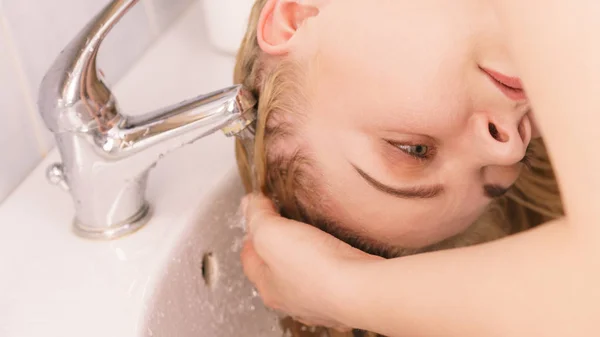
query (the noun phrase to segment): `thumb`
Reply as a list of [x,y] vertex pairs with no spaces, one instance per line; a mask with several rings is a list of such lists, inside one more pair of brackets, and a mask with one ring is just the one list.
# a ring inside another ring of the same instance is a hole
[[260,227],[272,225],[280,217],[272,201],[263,195],[261,194],[250,194],[243,198],[242,205],[246,221],[247,229],[251,235],[256,232]]

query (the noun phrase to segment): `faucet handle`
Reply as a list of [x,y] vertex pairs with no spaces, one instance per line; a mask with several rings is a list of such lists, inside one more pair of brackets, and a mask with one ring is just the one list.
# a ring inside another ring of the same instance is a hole
[[96,64],[97,55],[102,42],[109,32],[116,24],[139,0],[112,0],[69,44],[60,54],[42,80],[39,91],[38,106],[42,117],[48,129],[54,133],[97,130],[104,132],[120,121],[121,117],[114,97],[109,89],[100,78]]
[[64,173],[64,168],[62,163],[54,163],[47,168],[46,175],[47,179],[51,184],[56,185],[60,187],[65,191],[69,191],[70,189],[66,180],[66,176]]

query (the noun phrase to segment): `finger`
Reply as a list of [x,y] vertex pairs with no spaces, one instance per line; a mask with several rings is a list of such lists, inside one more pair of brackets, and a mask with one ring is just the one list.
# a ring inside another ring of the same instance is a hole
[[275,310],[280,310],[279,299],[275,294],[271,281],[271,273],[269,268],[259,256],[254,248],[252,241],[248,240],[243,247],[241,257],[244,272],[248,278],[254,285],[260,296],[266,306]]
[[256,288],[261,288],[264,283],[265,271],[267,267],[261,257],[257,253],[251,240],[246,240],[242,249],[241,254],[241,259],[244,273],[253,284],[254,284]]
[[280,217],[272,201],[263,195],[261,194],[254,194],[246,197],[244,202],[246,205],[245,213],[247,228],[250,234],[256,231],[258,227],[269,223],[269,222],[280,218]]
[[341,333],[346,333],[352,331],[352,328],[346,327],[333,322],[324,321],[324,320],[309,319],[297,317],[293,317],[294,321],[298,322],[307,327],[324,327],[329,328]]
[[350,332],[354,329],[348,327],[339,325],[340,326],[335,326],[331,328],[343,334],[345,334]]
[[315,323],[317,322],[313,322],[310,320],[298,317],[294,317],[293,320],[307,327],[315,327],[319,325]]

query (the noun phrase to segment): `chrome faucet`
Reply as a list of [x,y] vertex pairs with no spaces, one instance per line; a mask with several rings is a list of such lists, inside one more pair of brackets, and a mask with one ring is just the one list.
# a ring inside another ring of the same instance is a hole
[[82,237],[96,239],[114,239],[133,232],[145,225],[151,216],[150,207],[145,198],[145,192],[149,171],[161,157],[176,149],[220,130],[228,136],[233,136],[250,127],[255,118],[254,107],[256,103],[252,96],[242,87],[234,86],[192,99],[136,117],[120,113],[115,97],[101,79],[96,67],[97,54],[103,40],[115,25],[139,0],[114,0],[99,13],[60,54],[41,83],[38,106],[45,124],[55,135],[56,143],[62,158],[62,163],[52,165],[48,170],[48,179],[71,193],[75,208],[74,232]]

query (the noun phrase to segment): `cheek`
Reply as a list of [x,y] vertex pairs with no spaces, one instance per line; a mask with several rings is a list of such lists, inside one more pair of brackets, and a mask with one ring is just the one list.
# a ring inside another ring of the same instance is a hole
[[391,245],[406,248],[420,248],[431,245],[450,238],[463,232],[471,226],[482,213],[488,204],[488,200],[478,195],[465,195],[461,197],[447,197],[441,200],[400,200],[391,198],[368,189],[351,192],[352,187],[346,187],[346,193],[336,193],[336,199],[338,209],[344,209],[344,224],[357,233],[362,233],[372,239]]
[[518,178],[521,172],[522,168],[522,164],[519,164],[508,167],[502,166],[489,166],[484,168],[483,173],[483,177],[484,181],[491,183],[496,184],[503,186],[510,186],[514,184]]
[[532,111],[530,111],[529,116],[531,123],[532,133],[531,137],[533,138],[531,139],[537,139],[542,137],[541,131],[540,130],[538,126],[539,125],[537,121],[535,113]]
[[[434,222],[432,227],[433,231],[430,233],[429,238],[434,239],[427,244],[430,245],[450,238],[460,234],[467,230],[481,215],[483,213],[484,207],[465,210],[463,205],[462,212],[458,214],[455,212],[442,219],[438,219],[438,223]],[[429,237],[425,237],[426,240]]]
[[428,212],[410,214],[410,210],[405,211],[403,217],[398,217],[396,221],[380,229],[381,233],[386,232],[387,237],[393,240],[389,243],[397,246],[409,248],[420,248],[438,243],[464,232],[479,216],[482,211],[478,210],[461,214],[457,214],[456,209],[440,210],[440,207],[431,207]]
[[338,194],[332,199],[336,201],[333,209],[341,210],[341,219],[343,226],[359,234],[389,245],[405,248],[420,248],[431,245],[452,237],[466,230],[480,215],[484,208],[480,207],[466,209],[464,205],[446,205],[442,206],[419,201],[391,201],[385,197],[365,197],[370,193],[363,191],[364,193]]

